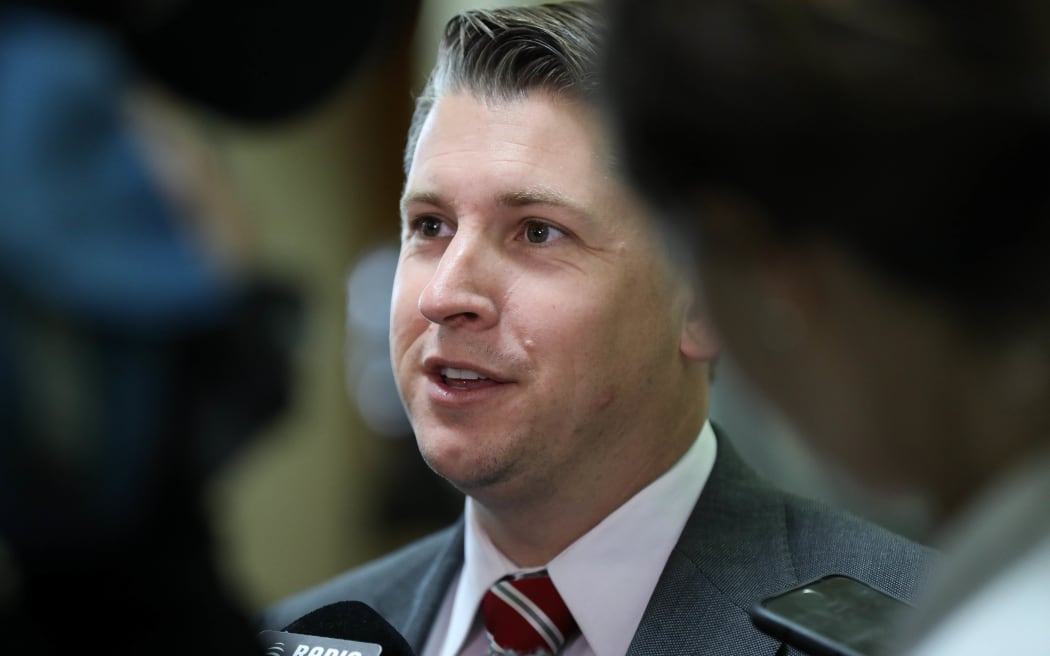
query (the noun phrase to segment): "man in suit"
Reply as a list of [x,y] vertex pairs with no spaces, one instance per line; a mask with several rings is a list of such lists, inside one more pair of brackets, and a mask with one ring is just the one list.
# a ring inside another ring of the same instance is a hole
[[546,575],[573,620],[547,651],[569,654],[787,654],[785,646],[754,628],[747,612],[759,599],[824,574],[847,573],[905,599],[913,597],[930,555],[926,549],[872,524],[771,488],[750,471],[707,415],[710,366],[719,349],[705,324],[686,269],[624,182],[601,126],[595,74],[603,27],[599,10],[584,2],[465,12],[448,22],[437,64],[417,105],[408,140],[402,211],[402,245],[393,295],[390,340],[397,383],[425,461],[466,495],[464,517],[452,527],[275,605],[265,616],[264,627],[279,629],[320,606],[340,600],[361,600],[381,612],[423,655],[486,654],[491,639],[507,648],[489,621],[490,586]]

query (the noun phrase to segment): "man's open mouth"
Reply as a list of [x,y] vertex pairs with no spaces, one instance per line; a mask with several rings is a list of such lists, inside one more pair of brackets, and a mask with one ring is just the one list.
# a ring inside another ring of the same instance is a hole
[[444,367],[439,371],[442,382],[447,386],[453,389],[460,390],[469,390],[491,385],[498,384],[482,374],[471,370],[448,367]]

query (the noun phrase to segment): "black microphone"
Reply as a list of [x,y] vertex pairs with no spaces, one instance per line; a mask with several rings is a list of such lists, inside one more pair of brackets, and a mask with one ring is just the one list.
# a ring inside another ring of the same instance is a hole
[[340,601],[319,608],[294,621],[281,631],[267,630],[258,633],[267,656],[380,656],[415,656],[413,649],[402,635],[374,609],[361,601]]

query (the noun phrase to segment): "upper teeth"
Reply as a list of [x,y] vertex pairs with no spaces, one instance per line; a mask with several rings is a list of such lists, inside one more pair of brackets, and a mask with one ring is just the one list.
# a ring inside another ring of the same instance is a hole
[[487,377],[476,372],[469,370],[446,367],[441,369],[441,375],[446,378],[459,379],[468,379],[472,380],[487,379]]

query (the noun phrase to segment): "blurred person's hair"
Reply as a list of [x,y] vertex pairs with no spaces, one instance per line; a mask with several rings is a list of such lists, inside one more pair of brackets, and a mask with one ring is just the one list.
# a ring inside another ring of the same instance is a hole
[[604,32],[604,21],[599,8],[586,1],[571,0],[563,2],[527,6],[469,10],[454,17],[447,23],[439,45],[436,63],[417,99],[405,149],[404,168],[408,172],[423,123],[437,99],[445,93],[468,92],[484,100],[510,100],[524,98],[530,91],[541,90],[581,100],[592,100],[596,95],[599,48]]
[[610,45],[605,66],[613,122],[630,177],[655,206],[704,244],[704,219],[695,213],[702,193],[728,193],[755,205],[777,238],[832,240],[900,286],[924,295],[980,330],[1008,330],[1030,318],[1050,315],[1050,4],[1013,0],[960,3],[940,0],[646,0],[610,0]]

